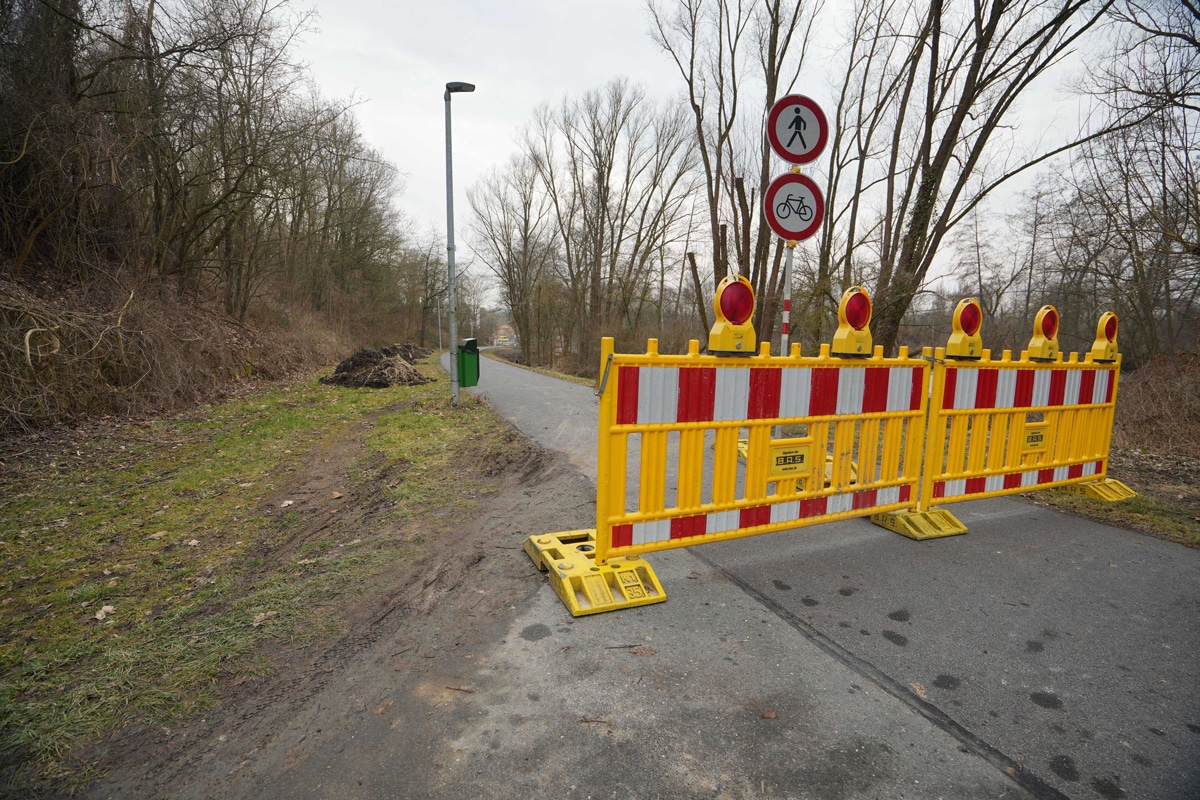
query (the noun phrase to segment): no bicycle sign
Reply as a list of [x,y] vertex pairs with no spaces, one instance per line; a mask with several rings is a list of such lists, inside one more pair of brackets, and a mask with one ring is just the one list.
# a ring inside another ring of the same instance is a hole
[[765,218],[770,228],[783,239],[790,241],[800,241],[810,238],[820,226],[824,216],[824,200],[819,188],[813,180],[801,174],[786,173],[773,180],[763,197]]

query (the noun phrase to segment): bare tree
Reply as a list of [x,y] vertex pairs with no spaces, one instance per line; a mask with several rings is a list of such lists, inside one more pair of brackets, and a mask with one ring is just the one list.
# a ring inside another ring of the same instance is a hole
[[539,304],[538,292],[547,277],[556,253],[551,226],[551,205],[546,195],[541,191],[536,167],[527,155],[515,155],[502,170],[494,170],[467,193],[475,216],[473,227],[473,249],[499,282],[503,301],[509,311],[526,363],[532,363],[531,350],[538,337],[539,327],[534,324]]
[[830,207],[823,237],[829,252],[822,262],[843,264],[843,276],[869,276],[874,284],[876,341],[894,351],[902,319],[924,283],[937,254],[951,230],[1000,185],[1025,170],[1080,143],[1073,140],[1016,158],[999,158],[1018,101],[1105,20],[1111,1],[1074,0],[1052,3],[1045,0],[997,1],[950,8],[940,0],[925,5],[905,0],[864,0],[856,5],[854,33],[844,61],[839,127],[852,127],[855,133],[843,136],[830,151]]
[[[675,64],[684,83],[703,180],[711,245],[711,261],[714,286],[733,268],[746,275],[760,297],[755,322],[761,339],[770,339],[781,298],[780,243],[771,257],[773,235],[763,221],[760,200],[771,176],[771,153],[763,127],[766,113],[778,98],[790,92],[802,67],[818,4],[775,0],[754,4],[716,0],[678,0],[669,4],[648,0],[654,39]],[[697,302],[704,303],[703,292],[697,292]]]
[[540,109],[525,141],[529,159],[536,170],[550,207],[557,241],[554,271],[566,292],[580,329],[571,331],[581,363],[592,364],[602,334],[629,331],[640,322],[641,309],[653,292],[656,256],[679,239],[687,229],[688,205],[694,161],[686,119],[678,110],[655,108],[646,101],[643,90],[616,79],[601,89],[565,101],[558,110]]

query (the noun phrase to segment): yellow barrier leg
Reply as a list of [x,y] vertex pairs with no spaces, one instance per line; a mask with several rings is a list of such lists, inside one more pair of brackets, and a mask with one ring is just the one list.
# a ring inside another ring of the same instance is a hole
[[552,588],[574,617],[613,610],[662,602],[667,597],[650,564],[638,556],[611,558],[605,565],[597,565],[595,559],[595,531],[590,529],[531,536],[524,543],[524,549],[540,570],[548,572]]
[[1137,496],[1136,492],[1118,480],[1106,478],[1102,480],[1069,485],[1064,487],[1075,493],[1097,500],[1113,503],[1131,499]]
[[879,513],[871,515],[870,522],[915,540],[923,540],[965,534],[968,530],[954,515],[944,509],[936,508],[924,511],[912,510]]

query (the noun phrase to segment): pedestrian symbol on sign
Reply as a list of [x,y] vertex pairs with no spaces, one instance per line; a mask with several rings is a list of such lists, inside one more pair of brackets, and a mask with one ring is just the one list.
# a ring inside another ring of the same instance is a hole
[[803,137],[802,131],[808,126],[799,106],[794,107],[793,119],[788,128],[795,130],[788,142],[787,149],[791,150],[796,139],[799,138],[800,142],[800,148],[805,151],[808,150],[808,146]]

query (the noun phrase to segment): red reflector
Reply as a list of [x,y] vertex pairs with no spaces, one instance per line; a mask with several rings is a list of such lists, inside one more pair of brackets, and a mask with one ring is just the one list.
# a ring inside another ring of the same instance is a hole
[[1115,341],[1118,329],[1118,321],[1115,315],[1109,318],[1105,327],[1105,336],[1110,343]]
[[747,285],[740,282],[732,282],[722,291],[720,299],[720,306],[723,316],[731,323],[737,325],[743,324],[748,321],[753,311],[754,301],[753,292]]
[[861,330],[870,322],[871,312],[871,302],[865,293],[859,292],[852,295],[847,301],[845,308],[847,322],[856,330]]
[[981,309],[976,303],[968,303],[963,309],[959,317],[960,325],[964,333],[968,336],[974,336],[979,330],[981,323]]
[[1043,317],[1041,326],[1044,337],[1048,339],[1052,339],[1056,336],[1058,325],[1058,315],[1052,308]]

